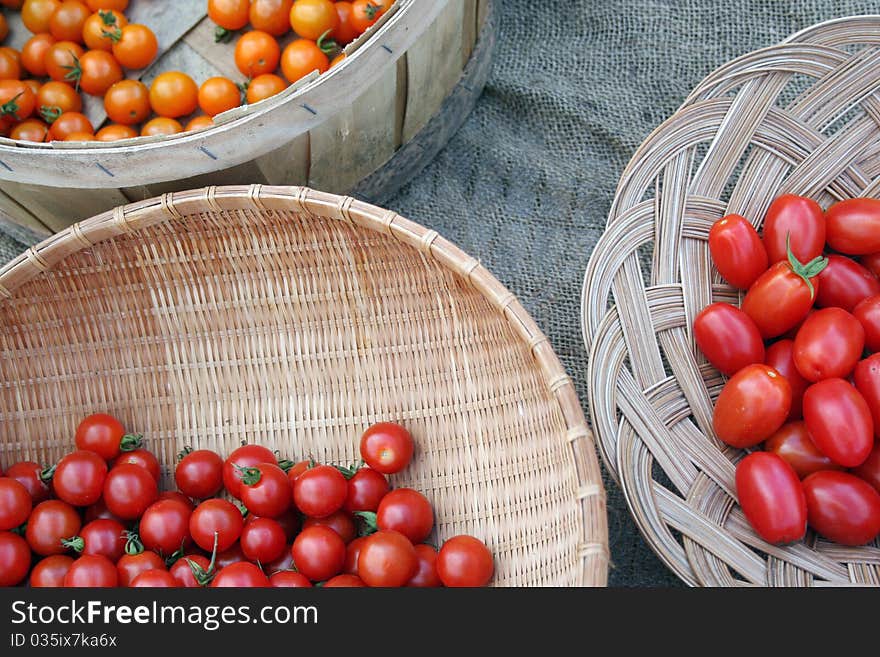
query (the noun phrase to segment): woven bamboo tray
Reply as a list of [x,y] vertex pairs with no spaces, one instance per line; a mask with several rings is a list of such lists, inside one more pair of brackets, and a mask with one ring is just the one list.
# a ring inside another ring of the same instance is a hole
[[[347,59],[324,75],[311,74],[276,97],[218,115],[212,128],[194,133],[111,142],[28,144],[0,137],[0,230],[32,244],[82,218],[165,193],[215,185],[242,184],[303,185],[381,203],[433,159],[465,120],[485,86],[491,66],[497,26],[492,0],[395,0],[388,12],[367,33],[346,48]],[[170,0],[132,0],[126,13],[131,21],[147,24],[157,32],[161,54],[149,69],[127,73],[149,84],[161,71],[187,70],[199,83],[217,74],[244,81],[233,60],[234,43],[216,44],[205,0],[177,0],[169,12]],[[29,35],[17,12],[10,12],[10,44],[19,48]],[[96,127],[106,118],[101,99],[87,97],[85,110]],[[284,39],[285,44],[294,38],[291,32]]]
[[811,27],[777,46],[746,54],[715,71],[694,90],[682,107],[643,143],[622,175],[605,232],[590,259],[583,291],[583,330],[590,356],[588,388],[592,421],[604,461],[621,486],[637,524],[660,558],[689,585],[833,586],[880,583],[880,550],[877,545],[848,549],[808,535],[806,541],[787,547],[768,546],[751,530],[735,500],[734,468],[744,452],[722,445],[712,432],[712,407],[724,381],[695,347],[691,331],[693,317],[713,300],[739,304],[738,292],[724,284],[711,264],[707,242],[710,225],[726,213],[739,213],[759,224],[773,198],[787,192],[813,197],[824,207],[841,198],[879,195],[880,179],[880,16],[845,18]]
[[143,432],[162,463],[166,487],[177,452],[186,444],[229,452],[243,441],[258,441],[295,459],[310,455],[323,462],[356,460],[359,435],[370,423],[388,419],[404,422],[417,440],[417,459],[393,483],[425,491],[437,509],[436,541],[464,531],[486,539],[497,559],[496,585],[605,585],[608,559],[604,491],[592,439],[574,388],[548,341],[514,296],[475,260],[436,234],[394,213],[354,200],[299,187],[214,187],[165,196],[121,207],[73,226],[28,251],[0,271],[0,461],[26,458],[50,464],[71,448],[78,418],[100,409],[115,414],[128,426]]

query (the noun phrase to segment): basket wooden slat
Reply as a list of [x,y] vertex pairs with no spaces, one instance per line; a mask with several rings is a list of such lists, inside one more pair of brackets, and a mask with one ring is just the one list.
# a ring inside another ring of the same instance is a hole
[[497,558],[497,585],[605,585],[608,559],[604,492],[592,439],[572,384],[546,338],[513,295],[475,260],[437,234],[395,213],[348,198],[302,188],[253,186],[211,188],[162,196],[115,209],[69,228],[21,255],[0,272],[0,459],[5,463],[24,457],[51,464],[70,448],[77,419],[99,408],[118,415],[128,426],[143,431],[162,462],[165,484],[169,484],[176,453],[186,444],[228,452],[243,441],[259,441],[292,457],[345,462],[356,458],[359,434],[381,418],[402,421],[415,434],[419,456],[393,483],[423,490],[436,505],[436,541],[466,531],[486,539]]
[[739,304],[742,295],[724,283],[711,263],[707,242],[710,225],[726,213],[740,213],[759,226],[772,199],[787,192],[811,196],[825,206],[844,197],[880,195],[880,16],[862,16],[828,22],[798,33],[782,44],[744,55],[711,73],[690,95],[680,109],[643,142],[622,175],[606,230],[591,256],[583,289],[583,332],[590,356],[588,371],[589,405],[601,455],[622,487],[633,517],[656,552],[684,581],[692,585],[833,586],[880,583],[877,544],[853,549],[832,545],[809,533],[805,542],[783,547],[767,545],[751,530],[735,500],[734,465],[744,453],[718,442],[712,430],[712,408],[725,380],[706,361],[694,343],[691,328],[694,316],[713,300]]

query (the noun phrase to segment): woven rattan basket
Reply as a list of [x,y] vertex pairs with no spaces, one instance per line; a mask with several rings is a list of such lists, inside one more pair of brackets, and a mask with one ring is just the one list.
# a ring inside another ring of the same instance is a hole
[[590,260],[583,293],[583,329],[590,355],[588,390],[593,425],[603,458],[621,486],[635,520],[658,555],[686,582],[693,585],[823,586],[880,583],[880,550],[876,545],[857,548],[839,547],[808,534],[807,541],[786,547],[768,546],[751,530],[735,500],[734,467],[743,452],[723,446],[712,433],[712,406],[724,381],[696,349],[690,330],[694,316],[712,301],[740,302],[737,292],[723,283],[710,262],[707,240],[711,224],[726,213],[740,213],[758,225],[773,198],[788,191],[813,197],[825,207],[839,198],[879,195],[880,179],[880,16],[841,19],[809,28],[777,46],[748,54],[720,68],[699,85],[680,109],[644,142],[623,174],[605,231]]
[[187,444],[228,452],[242,441],[258,441],[289,456],[348,463],[356,458],[360,432],[382,418],[401,421],[413,432],[418,447],[415,463],[393,480],[425,492],[436,506],[436,541],[464,531],[486,539],[497,558],[496,585],[605,585],[607,573],[607,533],[603,487],[592,439],[572,384],[545,337],[519,303],[484,267],[440,236],[396,214],[353,200],[298,187],[216,187],[166,196],[126,206],[82,222],[27,251],[0,272],[0,462],[28,458],[50,464],[71,448],[77,419],[98,409],[113,412],[128,426],[143,431],[162,462],[166,486],[176,452]]

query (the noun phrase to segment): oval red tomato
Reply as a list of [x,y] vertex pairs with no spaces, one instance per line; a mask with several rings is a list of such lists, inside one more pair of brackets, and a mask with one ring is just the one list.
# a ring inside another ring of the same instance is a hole
[[831,378],[844,378],[854,369],[864,350],[864,330],[858,320],[845,310],[835,307],[818,310],[805,320],[794,341],[794,361],[798,370],[805,379],[814,382]]
[[875,445],[868,457],[861,465],[853,469],[852,473],[870,484],[880,493],[880,443]]
[[716,434],[720,440],[735,447],[745,448],[756,445],[768,438],[782,426],[789,414],[791,406],[791,388],[787,380],[775,370],[765,365],[755,364],[742,369],[727,382],[717,400],[713,417],[713,424]]
[[866,482],[854,475],[842,472],[823,471],[811,475],[804,480],[803,485],[807,503],[809,524],[820,535],[839,544],[854,546],[866,544],[875,538],[880,532],[880,494]]
[[868,269],[875,277],[880,277],[880,252],[863,255],[858,258],[861,265]]
[[696,343],[709,362],[716,368],[726,375],[731,376],[747,365],[762,362],[766,354],[760,332],[752,319],[738,308],[726,303],[713,303],[702,310],[694,319],[693,330]]
[[764,450],[780,457],[790,465],[801,479],[816,471],[842,469],[816,447],[812,440],[804,422],[795,420],[784,425],[765,442]]
[[817,259],[805,265],[795,263],[794,269],[789,261],[778,262],[759,277],[748,291],[742,303],[742,309],[756,324],[763,338],[768,339],[782,335],[802,321],[813,306],[818,286],[818,276],[824,265],[825,260]]
[[722,218],[714,223],[709,233],[709,247],[712,260],[720,275],[731,285],[740,289],[748,289],[757,278],[768,269],[768,256],[765,248],[754,227],[742,216],[733,214]]
[[827,379],[810,386],[804,394],[804,416],[807,428],[817,448],[836,463],[845,467],[854,467],[860,465],[867,457],[873,447],[874,435],[874,427],[869,406],[858,390],[843,379]]
[[865,345],[867,349],[873,352],[880,351],[880,294],[866,298],[858,303],[853,310],[853,316],[859,321],[863,328],[865,335]]
[[802,406],[803,394],[810,383],[800,374],[795,365],[793,356],[794,352],[794,341],[790,339],[778,340],[767,348],[764,360],[764,364],[776,370],[787,380],[791,388],[792,398],[791,407],[788,418],[790,420],[802,419]]
[[880,354],[874,354],[856,364],[853,379],[856,388],[867,404],[870,410],[874,428],[875,436],[880,432]]
[[830,247],[839,252],[851,255],[865,255],[880,251],[880,200],[865,198],[856,198],[841,201],[831,206],[826,213],[827,242]]
[[807,522],[807,506],[803,488],[793,468],[776,454],[765,452],[755,452],[745,457],[737,466],[735,479],[738,500],[748,521],[762,539],[775,544],[788,543],[804,538]]
[[797,259],[803,262],[807,262],[821,255],[825,244],[826,234],[826,221],[821,208],[814,200],[790,194],[785,194],[775,199],[770,206],[765,217],[763,228],[764,232],[763,241],[771,264],[786,260],[788,255],[787,241],[790,237],[791,250]]
[[857,304],[868,297],[880,294],[880,281],[867,269],[858,263],[846,257],[837,255],[829,255],[827,267],[818,275],[819,283],[819,290],[815,302],[817,307],[839,307],[851,313]]

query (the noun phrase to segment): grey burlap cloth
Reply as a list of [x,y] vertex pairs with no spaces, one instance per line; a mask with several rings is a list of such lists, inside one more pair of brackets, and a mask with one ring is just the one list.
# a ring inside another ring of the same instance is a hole
[[[763,1],[691,2],[654,0],[595,1],[585,0],[551,1],[495,0],[500,20],[500,37],[493,74],[474,114],[433,164],[386,205],[439,232],[482,261],[519,298],[547,334],[585,399],[585,353],[580,334],[580,290],[588,258],[605,224],[618,177],[639,143],[682,102],[690,90],[710,71],[734,57],[780,41],[792,33],[822,20],[854,14],[878,13],[874,2]],[[608,479],[607,486],[612,564],[609,581],[613,585],[676,585],[679,581],[660,563],[634,527],[619,489]],[[25,247],[0,235],[0,257],[5,262]]]

